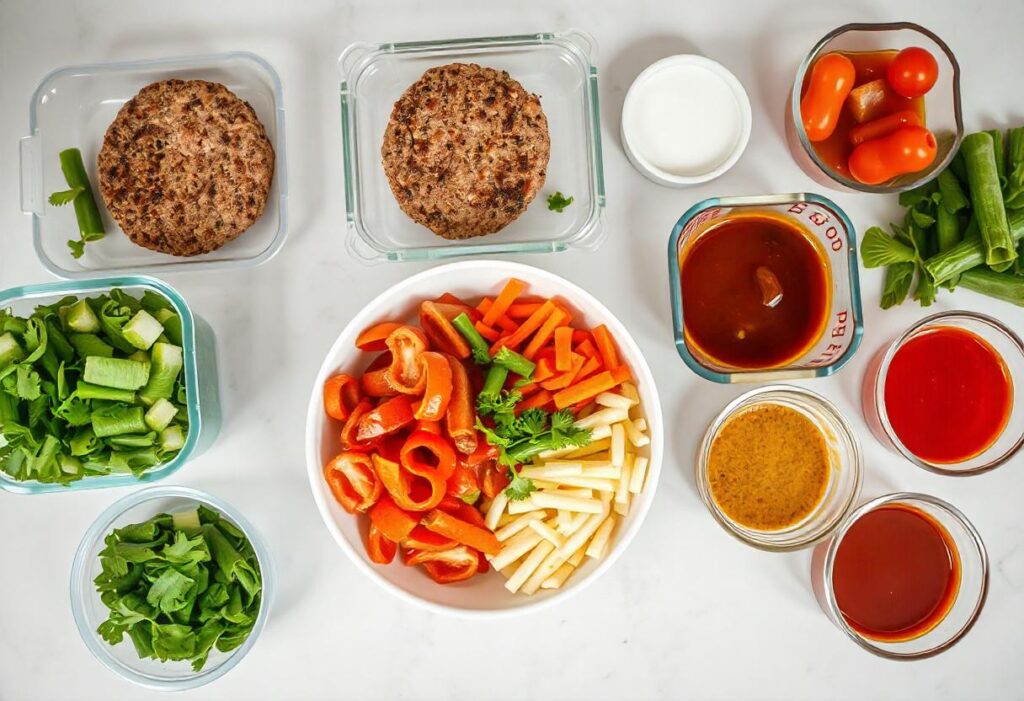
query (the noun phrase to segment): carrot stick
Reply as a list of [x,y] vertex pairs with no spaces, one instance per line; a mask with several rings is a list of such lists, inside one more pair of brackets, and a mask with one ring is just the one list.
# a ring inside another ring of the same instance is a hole
[[614,371],[604,371],[600,373],[560,391],[554,395],[555,408],[562,409],[592,398],[603,392],[609,391],[624,381],[621,377],[622,373]]
[[543,305],[539,302],[517,302],[510,306],[506,313],[511,319],[526,319]]
[[550,361],[546,358],[539,358],[533,376],[534,382],[538,383],[549,379],[555,375],[555,372]]
[[421,523],[425,528],[462,544],[467,545],[487,554],[496,555],[501,552],[501,544],[492,532],[451,515],[439,509],[433,509]]
[[573,329],[567,326],[557,328],[554,332],[555,360],[555,366],[556,370],[564,372],[572,369],[572,351]]
[[525,349],[522,355],[531,360],[538,352],[550,339],[556,329],[568,320],[564,312],[560,308],[555,308]]
[[582,380],[602,369],[602,365],[600,359],[596,357],[588,357],[580,371],[574,379],[576,381]]
[[549,390],[541,389],[517,404],[515,410],[517,414],[527,409],[534,408],[543,408],[550,404],[552,400],[552,395]]
[[493,342],[497,341],[501,334],[495,329],[485,324],[481,321],[474,323],[474,328],[487,340]]
[[515,332],[519,325],[513,320],[506,315],[502,315],[496,320],[497,327],[507,334],[511,334]]
[[[486,312],[490,310],[493,305],[493,302],[491,298],[485,297],[480,301],[476,307],[476,310],[482,314],[486,314]],[[493,322],[486,324],[489,325],[493,325]]]
[[617,368],[620,364],[615,344],[606,326],[602,324],[593,329],[593,333],[594,339],[603,361],[605,367],[609,370]]
[[525,289],[525,283],[515,278],[510,278],[489,309],[484,312],[483,322],[488,325],[492,326],[497,322],[498,318],[504,315],[508,309]]
[[581,344],[587,341],[591,338],[590,332],[580,329],[575,329],[573,332],[572,341],[574,345]]
[[588,339],[578,344],[575,350],[589,358],[594,358],[600,362],[603,368],[603,360],[600,355],[598,350],[591,339],[589,337]]
[[505,345],[515,350],[548,319],[549,315],[554,311],[555,305],[551,300],[547,300],[532,314],[520,325],[519,329],[507,339]]
[[549,390],[561,390],[569,387],[572,383],[574,378],[581,370],[586,361],[585,357],[577,354],[573,354],[573,364],[571,369],[548,380],[540,383],[543,388]]

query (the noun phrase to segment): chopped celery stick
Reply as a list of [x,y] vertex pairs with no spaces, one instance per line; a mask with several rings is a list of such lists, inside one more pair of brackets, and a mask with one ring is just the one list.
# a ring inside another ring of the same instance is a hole
[[86,358],[83,378],[87,382],[103,386],[134,390],[145,386],[150,376],[150,364],[124,359],[90,356]]
[[83,472],[83,466],[81,461],[77,458],[62,454],[57,457],[61,472],[68,475],[77,475]]
[[156,319],[163,325],[165,333],[170,342],[176,345],[182,345],[182,337],[181,318],[173,311],[169,309],[162,309],[155,313]]
[[201,526],[197,507],[186,511],[176,512],[171,514],[173,527],[177,530],[190,531],[199,530]]
[[91,427],[85,427],[73,436],[69,442],[72,455],[77,456],[89,455],[100,445]]
[[66,308],[65,320],[67,327],[76,332],[81,333],[97,333],[100,329],[100,325],[99,320],[95,313],[86,301],[83,299]]
[[148,350],[164,331],[163,325],[145,310],[140,310],[122,329],[122,334],[127,341],[140,350]]
[[134,403],[135,399],[135,392],[132,390],[120,389],[101,386],[82,381],[79,381],[76,386],[76,394],[81,399],[98,399],[123,402]]
[[91,333],[76,333],[70,335],[69,340],[80,356],[85,357],[91,356],[104,357],[113,357],[114,348],[96,335]]
[[24,352],[11,332],[7,332],[0,335],[0,369],[19,361],[24,357]]
[[178,410],[171,402],[163,398],[159,398],[149,409],[146,413],[144,418],[147,425],[155,431],[160,431],[167,427],[176,415]]
[[45,323],[47,334],[48,343],[62,362],[70,363],[74,360],[75,352],[73,348],[64,335],[58,323],[52,319],[47,319]]
[[161,398],[168,399],[172,396],[175,382],[183,365],[182,348],[173,344],[155,343],[151,350],[151,369],[149,379],[140,393],[140,397],[144,402],[149,403]]
[[109,468],[114,471],[129,471],[137,473],[160,463],[160,459],[155,448],[150,447],[140,449],[131,451],[113,451],[110,455],[109,464]]
[[151,361],[150,355],[145,351],[139,350],[128,356],[128,360],[133,360],[139,362],[150,363]]
[[180,426],[176,425],[171,425],[164,429],[160,433],[160,447],[163,451],[168,452],[180,451],[184,444],[185,438]]
[[141,407],[118,407],[100,411],[94,411],[91,416],[92,430],[97,437],[107,437],[133,433],[146,433],[148,428],[144,420],[144,415]]
[[112,446],[135,448],[142,448],[154,445],[157,437],[156,432],[150,432],[146,434],[132,434],[112,437],[108,439],[108,443]]

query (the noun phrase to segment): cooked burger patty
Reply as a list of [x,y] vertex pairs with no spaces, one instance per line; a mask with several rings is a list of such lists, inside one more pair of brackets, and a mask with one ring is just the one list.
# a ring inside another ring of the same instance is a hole
[[274,171],[274,150],[252,107],[221,84],[204,81],[172,79],[149,84],[123,106],[108,129],[97,159],[100,189],[107,208],[130,240],[146,248],[178,256],[190,256],[214,251],[240,235],[259,218],[265,208]]
[[507,73],[473,64],[454,63],[429,69],[396,101],[385,133],[381,152],[384,169],[399,206],[411,218],[446,239],[459,239],[495,233],[520,216],[544,184],[550,149],[547,121],[537,96],[529,93]]

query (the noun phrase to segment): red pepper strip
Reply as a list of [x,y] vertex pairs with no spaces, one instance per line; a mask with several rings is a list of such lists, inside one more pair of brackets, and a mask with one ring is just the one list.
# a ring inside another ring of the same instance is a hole
[[435,475],[414,475],[401,467],[399,463],[374,453],[373,464],[384,487],[399,508],[410,511],[427,511],[435,507],[445,497],[446,483]]
[[374,441],[366,442],[360,441],[357,436],[359,424],[364,415],[373,410],[373,405],[368,399],[362,399],[352,411],[345,423],[340,433],[340,442],[342,447],[347,450],[369,450],[374,446]]
[[415,431],[405,442],[401,450],[400,457],[401,466],[411,473],[424,477],[436,476],[438,479],[446,481],[455,469],[456,463],[456,454],[450,443],[444,438],[439,435],[422,431]]
[[359,385],[352,376],[342,373],[331,376],[324,384],[323,393],[325,412],[332,418],[342,421],[346,420],[354,407],[358,404],[360,397]]
[[437,303],[460,307],[460,313],[465,312],[474,323],[482,318],[482,314],[475,309],[474,307],[458,297],[450,293],[445,293],[433,301]]
[[474,405],[474,394],[471,389],[469,377],[464,365],[454,357],[449,356],[447,359],[451,370],[452,392],[445,420],[448,433],[460,453],[469,455],[475,451],[478,444],[475,426],[476,415]]
[[509,479],[507,470],[498,466],[494,462],[490,462],[483,465],[481,470],[482,474],[481,484],[483,493],[489,498],[493,498],[507,487],[509,483]]
[[392,562],[397,552],[397,543],[387,538],[383,534],[376,526],[371,523],[368,534],[368,540],[366,548],[369,557],[372,562],[379,564],[388,564]]
[[436,508],[444,512],[459,518],[481,528],[486,528],[484,517],[476,507],[464,503],[458,500],[445,498]]
[[355,344],[357,348],[366,351],[381,351],[385,350],[387,337],[396,329],[403,325],[395,322],[382,322],[368,328],[361,332],[357,338]]
[[411,550],[422,551],[439,551],[449,549],[457,544],[450,539],[427,529],[421,525],[417,525],[402,542],[403,547]]
[[484,574],[488,572],[490,568],[490,566],[486,558],[483,553],[478,553],[478,574]]
[[434,421],[419,420],[417,424],[416,430],[423,431],[437,435],[441,435],[441,427],[439,422]]
[[427,348],[427,342],[425,334],[417,328],[410,326],[402,326],[392,332],[386,340],[387,348],[391,351],[392,359],[388,370],[391,384],[401,393],[416,395],[422,393],[425,380],[422,365],[419,361],[419,357]]
[[491,460],[497,460],[499,453],[497,448],[489,444],[484,440],[479,440],[477,447],[473,452],[465,457],[463,461],[465,465],[472,467],[476,466]]
[[360,386],[364,394],[371,397],[391,397],[399,394],[399,391],[395,388],[391,382],[388,368],[385,368],[366,372],[360,379]]
[[586,342],[590,340],[591,336],[590,332],[582,329],[574,329],[572,335],[572,341],[573,345],[578,345]]
[[377,502],[382,492],[382,485],[373,470],[369,457],[363,453],[343,452],[328,462],[324,469],[324,477],[338,503],[349,513],[364,512]]
[[477,476],[474,471],[462,464],[457,464],[452,474],[447,481],[447,494],[452,497],[459,499],[468,504],[473,504],[479,499],[480,493],[480,488]]
[[425,301],[420,306],[419,320],[422,328],[433,346],[439,350],[462,359],[468,358],[472,351],[466,341],[450,321],[465,311],[461,306]]
[[412,407],[412,401],[407,395],[399,395],[385,401],[361,417],[358,424],[357,441],[368,441],[396,431],[412,422],[414,418]]
[[439,509],[433,509],[421,523],[424,527],[463,544],[490,555],[497,555],[501,550],[501,544],[491,531],[485,527],[481,527]]
[[415,418],[421,420],[438,421],[444,417],[447,411],[453,390],[452,370],[446,356],[440,353],[427,351],[420,355],[420,361],[423,367],[423,374],[425,378],[423,392],[423,398],[414,411]]
[[399,507],[389,495],[384,494],[368,514],[372,525],[376,527],[388,539],[397,542],[403,542],[418,525],[418,518]]
[[449,583],[467,580],[477,574],[479,567],[479,552],[464,545],[460,545],[443,551],[434,552],[428,551],[418,551],[413,555],[407,558],[406,563],[411,565],[422,564],[431,578],[438,583]]

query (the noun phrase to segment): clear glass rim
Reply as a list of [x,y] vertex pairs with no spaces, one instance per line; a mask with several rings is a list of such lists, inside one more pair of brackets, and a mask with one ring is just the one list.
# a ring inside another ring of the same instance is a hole
[[[881,194],[899,193],[916,188],[938,176],[955,156],[964,132],[962,116],[960,85],[960,68],[956,58],[949,46],[934,33],[922,26],[911,22],[892,22],[888,23],[848,23],[834,29],[817,42],[799,65],[791,92],[790,101],[791,120],[803,149],[819,170],[839,185],[854,191]],[[840,35],[852,31],[893,31],[908,30],[915,31],[931,39],[943,51],[953,70],[953,110],[956,127],[953,142],[947,154],[928,174],[902,185],[889,187],[864,184],[835,173],[818,156],[804,129],[800,115],[800,94],[805,75],[826,45]]]
[[900,440],[892,426],[887,414],[884,395],[887,372],[896,353],[907,341],[925,328],[931,326],[941,326],[943,321],[951,321],[960,318],[984,324],[1005,336],[1018,350],[1024,358],[1024,343],[1019,336],[997,319],[981,313],[961,310],[954,310],[933,314],[918,321],[890,343],[877,370],[874,395],[875,408],[881,425],[887,437],[900,454],[915,465],[936,474],[952,476],[972,476],[993,470],[1013,458],[1024,446],[1024,431],[1003,454],[975,468],[963,469],[931,463],[920,458],[911,452]]
[[[720,383],[773,381],[825,377],[835,374],[847,364],[861,345],[864,329],[864,321],[859,280],[859,265],[857,257],[857,234],[852,222],[842,209],[829,198],[813,193],[781,193],[766,195],[722,197],[708,198],[693,205],[682,214],[673,227],[668,240],[668,256],[670,295],[674,340],[677,352],[689,368],[702,378]],[[793,203],[794,202],[810,202],[827,208],[837,216],[846,229],[848,237],[847,269],[850,283],[851,306],[853,315],[853,335],[847,350],[828,365],[815,368],[779,368],[771,370],[736,370],[732,372],[721,372],[703,365],[691,352],[686,342],[679,258],[679,242],[686,225],[700,212],[713,207],[768,206]]]
[[[743,543],[767,552],[787,552],[804,549],[832,535],[843,522],[859,498],[863,479],[863,457],[861,447],[852,425],[833,403],[813,391],[793,385],[776,384],[759,387],[742,394],[724,407],[708,426],[700,445],[694,473],[698,493],[705,506],[717,523],[728,533]],[[789,395],[811,403],[833,418],[853,452],[852,461],[846,468],[852,470],[854,483],[849,495],[837,514],[816,530],[800,540],[785,544],[775,544],[752,538],[738,528],[718,507],[710,493],[710,487],[707,483],[707,465],[713,440],[719,431],[735,413],[753,400],[765,394]]]
[[[340,96],[345,202],[347,227],[346,242],[349,251],[366,262],[436,260],[455,257],[478,255],[561,252],[575,247],[589,248],[598,247],[605,235],[603,223],[606,201],[599,100],[598,72],[595,64],[596,40],[585,31],[571,28],[563,31],[526,34],[390,43],[355,42],[347,46],[338,57],[338,65],[341,75]],[[356,111],[352,103],[354,88],[365,68],[366,58],[379,53],[422,53],[448,48],[466,50],[481,46],[521,46],[533,44],[551,44],[561,42],[573,47],[585,73],[585,109],[588,128],[588,163],[590,171],[591,207],[585,222],[578,231],[565,238],[555,240],[434,245],[394,248],[381,246],[365,227],[362,218],[361,187],[358,174],[360,159],[357,137],[359,126]]]
[[[231,51],[217,53],[63,66],[51,71],[42,78],[34,90],[29,102],[29,128],[31,137],[37,137],[38,123],[36,109],[41,93],[51,81],[61,76],[78,72],[106,73],[135,68],[172,68],[177,65],[215,62],[236,59],[252,61],[268,74],[273,91],[276,126],[274,138],[275,164],[274,178],[278,189],[278,230],[268,247],[255,256],[228,260],[190,261],[170,256],[171,262],[144,266],[145,273],[193,272],[240,267],[255,267],[272,259],[282,249],[287,237],[287,166],[282,82],[279,75],[272,65],[260,55],[247,51]],[[33,247],[40,262],[49,272],[59,278],[73,280],[89,279],[99,275],[130,275],[139,271],[139,266],[115,267],[92,270],[70,270],[59,265],[48,256],[43,247],[40,216],[32,212]]]
[[[275,574],[268,549],[259,533],[245,517],[228,503],[208,493],[187,487],[173,486],[157,486],[139,490],[116,501],[101,513],[86,531],[75,553],[70,576],[70,594],[72,614],[79,632],[87,648],[105,667],[119,676],[140,686],[160,691],[178,691],[199,687],[218,679],[241,661],[253,646],[265,626],[275,591]],[[95,543],[106,535],[115,520],[129,510],[148,501],[173,497],[188,499],[206,505],[225,516],[242,530],[252,545],[261,569],[262,589],[260,609],[255,624],[244,642],[218,665],[188,678],[171,680],[157,679],[126,667],[112,657],[109,645],[97,637],[86,619],[80,594],[88,569],[89,552]]]
[[[835,533],[827,549],[824,564],[824,597],[831,617],[845,634],[865,650],[884,658],[907,661],[932,657],[950,648],[966,635],[975,623],[987,599],[989,580],[988,556],[983,540],[973,524],[956,507],[937,497],[915,492],[898,492],[875,498],[859,506],[851,512]],[[967,532],[980,557],[982,581],[981,590],[969,619],[949,640],[919,653],[899,653],[880,648],[870,640],[860,635],[847,624],[840,610],[834,593],[832,575],[838,549],[844,537],[854,523],[866,514],[888,504],[914,501],[924,502],[946,513]]]
[[114,474],[86,477],[68,484],[42,483],[35,480],[16,481],[0,471],[0,489],[13,493],[34,494],[136,485],[162,479],[174,473],[189,460],[197,445],[202,429],[202,420],[196,352],[195,320],[188,304],[177,290],[160,279],[141,275],[129,275],[64,281],[21,286],[0,290],[0,307],[17,300],[72,294],[86,295],[110,290],[115,288],[140,287],[158,292],[172,303],[182,322],[183,358],[189,427],[183,447],[172,460],[150,468],[137,477],[131,474]]

